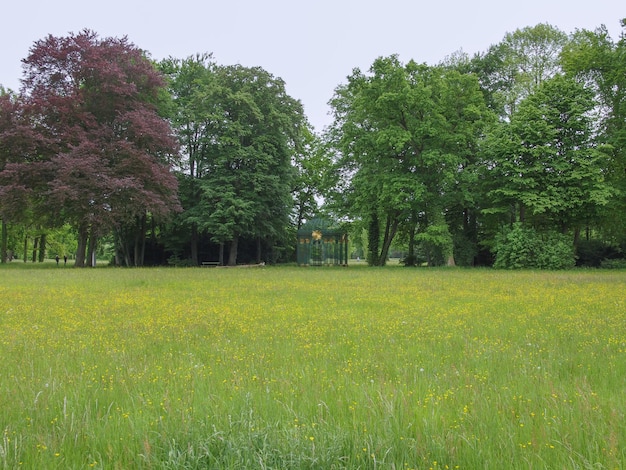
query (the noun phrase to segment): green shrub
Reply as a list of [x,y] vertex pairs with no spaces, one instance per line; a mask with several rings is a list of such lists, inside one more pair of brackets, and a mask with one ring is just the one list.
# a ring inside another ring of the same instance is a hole
[[168,265],[170,266],[181,267],[197,267],[198,265],[199,264],[193,262],[192,260],[187,258],[185,259],[181,259],[177,256],[173,256],[169,258],[168,259]]
[[576,266],[595,267],[600,267],[603,260],[618,258],[620,254],[618,249],[600,240],[583,240],[578,241],[576,248],[576,253],[577,257],[576,262]]
[[540,233],[531,228],[522,226],[518,222],[510,229],[500,235],[496,243],[496,258],[493,267],[503,269],[567,269],[573,267],[575,262],[574,248],[567,236],[553,232]]
[[626,269],[626,259],[621,258],[623,259],[606,259],[601,262],[600,267],[604,269]]
[[478,248],[477,243],[463,234],[456,234],[453,236],[454,248],[454,256],[457,266],[472,266],[475,264],[475,260],[478,254]]

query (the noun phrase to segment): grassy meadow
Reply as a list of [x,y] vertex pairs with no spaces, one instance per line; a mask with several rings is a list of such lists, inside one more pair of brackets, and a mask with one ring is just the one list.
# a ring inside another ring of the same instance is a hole
[[310,468],[329,469],[626,469],[626,273],[621,271],[518,272],[450,269],[269,267],[248,269],[140,269],[32,267],[14,263],[0,268],[0,469]]

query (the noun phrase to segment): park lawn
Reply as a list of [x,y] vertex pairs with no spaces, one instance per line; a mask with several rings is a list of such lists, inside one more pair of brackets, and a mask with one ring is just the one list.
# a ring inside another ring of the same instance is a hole
[[626,273],[615,271],[509,272],[490,270],[377,268],[231,268],[78,269],[50,266],[46,269],[23,269],[15,265],[0,268],[0,469],[257,468],[466,469],[589,468],[617,469],[626,467]]

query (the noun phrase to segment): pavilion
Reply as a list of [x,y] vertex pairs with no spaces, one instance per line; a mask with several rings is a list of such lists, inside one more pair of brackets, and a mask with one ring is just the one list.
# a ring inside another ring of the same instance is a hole
[[297,232],[298,241],[297,248],[297,262],[299,266],[329,266],[331,265],[348,266],[348,237],[347,232],[336,224],[329,220],[324,218],[315,218],[303,224]]

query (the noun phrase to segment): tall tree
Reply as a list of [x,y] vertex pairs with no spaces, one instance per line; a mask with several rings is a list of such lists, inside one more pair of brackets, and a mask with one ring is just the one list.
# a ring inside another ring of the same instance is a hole
[[240,237],[257,242],[257,261],[261,256],[261,244],[270,247],[278,240],[285,242],[293,206],[292,190],[296,173],[292,164],[298,154],[303,152],[307,126],[301,104],[286,93],[283,81],[258,67],[222,66],[214,64],[207,54],[188,58],[183,61],[169,60],[162,63],[161,67],[170,77],[170,85],[174,98],[173,123],[179,138],[187,164],[181,168],[184,212],[178,219],[179,226],[188,228],[191,235],[193,264],[197,263],[197,239],[200,234],[206,234],[215,243],[220,245],[220,261],[223,262],[223,246],[229,246],[228,264],[236,264]]
[[583,81],[595,94],[598,106],[594,115],[598,120],[596,126],[597,140],[605,145],[605,150],[610,157],[605,177],[620,191],[607,207],[602,227],[607,236],[618,241],[626,242],[626,220],[622,217],[615,217],[615,213],[624,213],[626,209],[626,19],[621,19],[621,25],[624,31],[616,43],[610,36],[605,26],[601,26],[594,31],[581,30],[576,32],[563,52],[562,58],[565,71]]
[[181,163],[178,169],[179,193],[184,210],[175,219],[174,226],[190,234],[189,238],[191,258],[193,265],[199,265],[199,229],[208,215],[207,208],[201,202],[201,190],[199,180],[205,176],[209,163],[209,154],[210,144],[216,133],[216,125],[221,119],[219,104],[211,98],[216,93],[217,81],[216,72],[217,68],[210,54],[199,54],[182,60],[169,58],[159,63],[159,68],[168,78],[168,89],[172,97],[172,106],[168,114],[181,148]]
[[14,189],[24,185],[38,196],[37,207],[54,216],[57,222],[68,221],[78,230],[77,266],[91,263],[91,256],[85,256],[94,252],[98,237],[124,226],[137,226],[148,213],[162,218],[177,209],[176,180],[169,170],[169,162],[178,150],[167,122],[158,115],[156,105],[164,82],[144,53],[125,38],[100,38],[93,32],[85,30],[65,37],[51,36],[36,42],[25,61],[22,93],[31,126],[39,137],[35,156],[40,168],[35,167],[32,159],[23,159],[4,172],[6,176],[15,176],[10,186]]
[[207,150],[210,156],[205,177],[201,179],[202,199],[209,210],[203,226],[217,243],[229,243],[228,265],[236,265],[239,237],[246,236],[270,244],[283,235],[288,224],[293,205],[291,190],[295,173],[290,160],[298,150],[303,131],[306,125],[301,104],[286,93],[284,82],[258,67],[250,68],[238,66],[221,66],[216,73],[219,86],[206,100],[219,105],[221,118],[214,126],[215,133],[210,136]]
[[[21,224],[26,226],[33,225],[35,220],[41,221],[46,218],[45,212],[39,211],[35,214],[34,209],[37,202],[35,190],[44,168],[37,154],[37,148],[43,143],[38,134],[34,132],[26,114],[24,101],[12,92],[0,93],[0,218],[2,222],[2,259],[6,261],[8,233],[8,223]],[[20,166],[20,162],[29,161],[32,171],[27,173]]]
[[[412,206],[425,191],[424,184],[418,177],[414,152],[410,149],[412,136],[407,128],[406,120],[418,115],[425,116],[434,106],[428,101],[429,93],[424,78],[428,68],[411,62],[405,69],[396,56],[377,59],[370,69],[370,74],[365,74],[356,69],[348,79],[348,83],[337,88],[332,104],[335,117],[333,136],[339,153],[338,170],[344,177],[339,183],[349,185],[337,191],[342,195],[337,207],[343,206],[352,217],[361,218],[368,234],[368,262],[373,265],[385,265],[388,250],[402,220],[406,219],[411,212]],[[415,84],[411,87],[408,80],[411,74],[415,75]]]
[[[374,264],[385,264],[394,235],[401,229],[414,233],[419,219],[422,224],[422,239],[438,245],[449,264],[453,263],[452,239],[445,214],[449,208],[451,194],[459,180],[459,175],[474,147],[484,120],[488,113],[476,79],[445,67],[430,67],[411,62],[403,66],[395,56],[375,60],[368,75],[355,69],[346,85],[338,88],[332,104],[335,112],[335,144],[340,156],[338,163],[349,183],[346,200],[353,216],[360,217],[369,229],[370,239],[368,243],[370,251],[380,247],[379,253],[372,252],[368,258]],[[380,232],[382,240],[373,240]]]
[[564,233],[569,230],[575,232],[597,214],[597,209],[607,204],[614,192],[612,186],[605,180],[607,156],[595,143],[590,112],[594,107],[592,92],[576,81],[560,75],[546,81],[532,94],[523,101],[510,123],[502,123],[500,132],[490,140],[490,151],[496,158],[490,163],[493,187],[490,193],[496,206],[501,203],[519,208],[517,221],[528,223],[536,228],[556,229]]
[[[4,169],[11,151],[6,144],[3,137],[6,131],[11,127],[14,114],[11,98],[0,86],[0,172]],[[3,264],[7,262],[8,254],[7,250],[8,238],[8,229],[5,215],[3,215],[1,203],[2,199],[0,196],[0,261]],[[0,195],[2,194],[2,188],[0,188]]]
[[480,81],[492,107],[502,118],[509,119],[514,114],[519,103],[544,81],[561,72],[561,67],[559,59],[561,51],[568,39],[566,34],[558,29],[548,24],[539,24],[532,27],[526,27],[506,34],[501,42],[490,47],[486,53],[477,55],[472,62],[471,69],[480,77]]
[[319,203],[323,198],[328,185],[327,176],[332,163],[330,158],[330,154],[325,147],[321,139],[307,128],[303,134],[303,144],[301,149],[294,154],[293,165],[297,173],[292,191],[295,204],[294,211],[294,224],[298,230],[305,221],[313,219],[320,210]]

